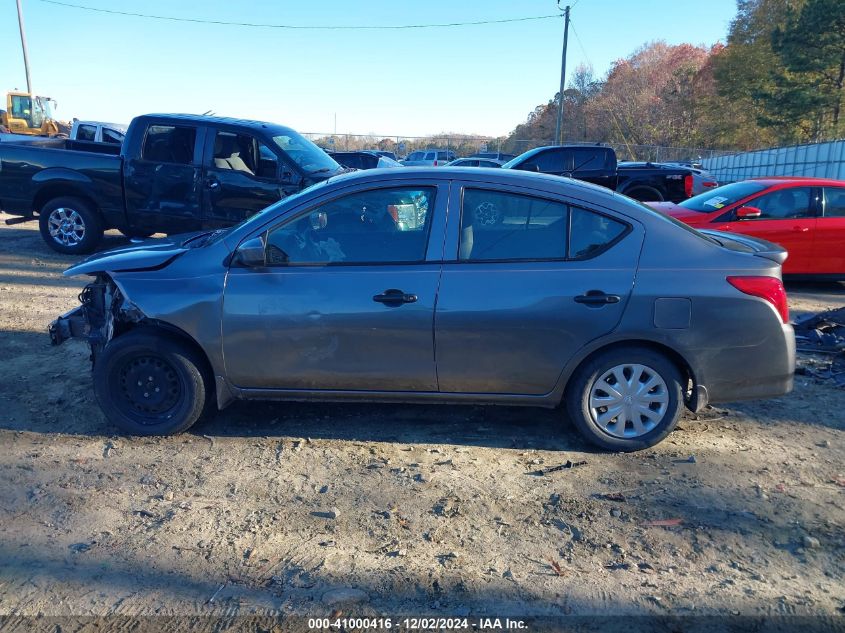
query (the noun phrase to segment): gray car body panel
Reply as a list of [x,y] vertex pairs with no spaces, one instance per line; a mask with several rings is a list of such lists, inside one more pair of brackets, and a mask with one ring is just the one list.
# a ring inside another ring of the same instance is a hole
[[[791,389],[795,358],[793,333],[767,301],[744,294],[725,281],[729,275],[781,275],[777,261],[724,247],[625,197],[587,183],[526,172],[478,168],[409,168],[340,175],[266,209],[207,246],[192,249],[178,240],[151,241],[95,256],[68,270],[70,274],[107,272],[127,299],[145,318],[178,330],[196,342],[206,354],[216,377],[218,404],[222,407],[234,398],[310,400],[355,400],[485,402],[557,406],[575,369],[595,351],[623,343],[665,348],[690,375],[699,395],[714,402],[779,395]],[[414,265],[338,266],[326,277],[328,267],[229,269],[230,258],[240,243],[333,197],[378,186],[397,186],[409,183],[439,187],[425,261]],[[465,187],[497,188],[550,198],[612,216],[632,227],[619,243],[592,260],[559,262],[473,263],[457,262],[461,191]],[[393,308],[369,302],[373,292],[409,284],[421,295],[420,303]],[[620,303],[596,308],[573,303],[572,296],[594,289],[619,294]],[[227,284],[233,277],[254,278],[240,297],[226,297]],[[306,305],[310,288],[324,298],[318,307]],[[230,378],[232,367],[243,373],[240,382]],[[360,360],[374,354],[367,368]],[[280,382],[280,366],[289,376]]]

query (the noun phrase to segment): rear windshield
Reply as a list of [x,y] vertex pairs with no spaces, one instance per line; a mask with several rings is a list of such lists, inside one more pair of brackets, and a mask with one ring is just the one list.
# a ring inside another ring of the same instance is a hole
[[708,213],[721,209],[747,197],[760,192],[768,187],[760,182],[745,181],[725,185],[705,192],[680,202],[679,206],[692,211]]

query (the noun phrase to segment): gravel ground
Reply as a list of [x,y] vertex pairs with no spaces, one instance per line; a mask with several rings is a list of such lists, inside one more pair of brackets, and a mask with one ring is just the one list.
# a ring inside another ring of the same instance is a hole
[[[86,346],[74,341],[52,349],[45,332],[47,322],[74,306],[83,281],[59,275],[73,260],[46,249],[32,224],[0,228],[0,445],[0,615],[287,614],[403,614],[528,616],[596,614],[841,615],[845,603],[845,390],[821,379],[798,375],[794,393],[778,399],[709,408],[698,416],[686,415],[676,432],[655,449],[630,455],[597,453],[581,441],[558,411],[456,406],[270,404],[238,403],[185,435],[163,438],[116,437],[93,400]],[[845,286],[838,284],[788,285],[793,311],[813,311],[845,304]],[[107,242],[124,243],[116,233]]]

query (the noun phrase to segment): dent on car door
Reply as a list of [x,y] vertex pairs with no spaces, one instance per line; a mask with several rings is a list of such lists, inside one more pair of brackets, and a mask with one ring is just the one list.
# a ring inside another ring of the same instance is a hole
[[438,280],[440,275],[445,211],[449,187],[428,182],[360,190],[316,203],[279,222],[264,234],[266,267],[230,268],[224,297],[223,330],[225,363],[228,379],[238,387],[293,390],[436,391],[432,327]]
[[[449,239],[454,247],[456,261],[444,263],[435,319],[435,336],[439,389],[446,392],[543,395],[552,391],[566,362],[588,342],[612,331],[620,320],[632,288],[643,235],[642,227],[606,212],[536,193],[505,191],[468,185],[463,193],[460,226],[450,221]],[[462,200],[453,193],[452,208],[456,208]]]
[[134,229],[175,233],[193,230],[200,228],[201,218],[200,184],[203,129],[187,125],[158,124],[154,123],[149,125],[146,131],[139,156],[125,161],[125,191],[128,220]]

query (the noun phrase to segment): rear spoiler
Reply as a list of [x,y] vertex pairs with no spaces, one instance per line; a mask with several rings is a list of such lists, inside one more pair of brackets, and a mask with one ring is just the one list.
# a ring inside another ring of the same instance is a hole
[[750,236],[705,229],[699,232],[716,241],[724,247],[733,251],[749,253],[768,259],[782,265],[788,257],[788,252],[780,245]]

